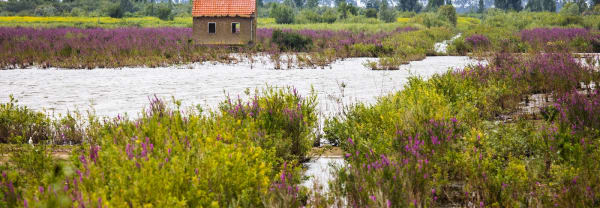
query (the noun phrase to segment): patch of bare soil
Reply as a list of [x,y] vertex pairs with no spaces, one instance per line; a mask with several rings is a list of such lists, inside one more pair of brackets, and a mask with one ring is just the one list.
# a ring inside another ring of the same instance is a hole
[[344,153],[342,149],[340,147],[328,146],[324,146],[320,147],[314,147],[309,154],[311,158],[312,157],[343,157]]

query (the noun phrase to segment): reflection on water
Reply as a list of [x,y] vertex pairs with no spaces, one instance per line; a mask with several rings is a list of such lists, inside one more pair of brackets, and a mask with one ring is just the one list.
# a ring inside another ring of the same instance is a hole
[[377,97],[400,89],[411,75],[426,77],[446,71],[450,68],[462,67],[468,64],[478,62],[465,57],[428,57],[424,60],[412,62],[397,71],[370,71],[361,64],[370,58],[355,58],[339,61],[324,69],[273,70],[269,64],[248,63],[230,64],[196,64],[177,67],[147,69],[143,68],[82,70],[44,70],[32,69],[0,71],[0,102],[7,102],[11,93],[21,104],[37,110],[44,109],[61,113],[74,109],[82,110],[95,109],[97,114],[103,116],[114,116],[125,113],[134,118],[149,102],[147,97],[155,95],[168,99],[172,96],[182,101],[182,106],[200,105],[204,107],[214,108],[223,100],[225,93],[233,96],[244,95],[244,90],[272,86],[276,87],[293,86],[303,95],[308,95],[313,86],[319,98],[319,110],[326,114],[338,111],[339,106],[335,98],[342,98],[343,103],[358,102],[373,103]]

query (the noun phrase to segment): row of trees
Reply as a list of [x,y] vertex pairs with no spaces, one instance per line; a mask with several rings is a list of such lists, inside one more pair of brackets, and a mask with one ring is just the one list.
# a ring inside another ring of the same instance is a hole
[[[366,8],[372,8],[379,10],[382,8],[388,8],[393,4],[398,11],[412,11],[416,12],[425,11],[431,11],[443,5],[451,5],[453,0],[428,0],[427,5],[421,5],[418,0],[355,0],[357,1],[361,1]],[[557,8],[557,0],[529,0],[524,8],[521,0],[494,0],[494,7],[500,9],[518,11],[524,10],[531,11],[551,11],[556,12]],[[281,2],[292,8],[297,10],[306,9],[313,9],[318,7],[323,4],[328,5],[328,0],[283,0],[279,1],[275,0],[274,2]],[[600,3],[600,0],[591,0],[589,6],[586,2],[586,0],[567,0],[567,3],[572,3],[576,4],[581,8],[592,8]],[[335,7],[339,7],[343,3],[352,5],[345,0],[332,0]],[[484,1],[482,0],[478,0],[477,9],[479,12],[485,10]],[[264,6],[262,0],[258,0],[259,6]],[[354,0],[348,0],[353,3]]]
[[[269,16],[275,18],[278,23],[306,22],[333,22],[357,16],[368,18],[377,18],[383,21],[390,22],[395,21],[398,12],[408,12],[437,11],[442,5],[452,5],[452,0],[428,0],[427,5],[421,5],[418,0],[360,0],[366,8],[359,8],[350,0],[273,0],[269,3],[263,3],[263,0],[256,0],[259,7],[259,16],[264,17]],[[10,0],[4,1],[0,0],[0,16],[22,15],[37,16],[109,16],[118,18],[128,16],[155,16],[168,21],[175,16],[191,16],[192,0]],[[499,9],[518,11],[524,10],[531,11],[547,11],[556,12],[557,8],[556,0],[529,0],[526,6],[522,8],[522,0],[494,0],[494,6]],[[580,14],[599,4],[600,0],[592,0],[590,6],[583,0],[572,0],[562,7],[567,10],[569,14],[578,13]],[[485,12],[484,0],[478,0],[477,12]],[[333,7],[327,6],[331,3]]]
[[[383,21],[388,22],[395,21],[397,12],[426,12],[437,11],[441,6],[448,5],[452,5],[452,0],[429,0],[426,6],[421,5],[418,0],[361,0],[366,8],[360,8],[344,0],[334,0],[335,7],[323,6],[319,6],[319,0],[284,0],[280,3],[272,3],[263,4],[261,0],[257,0],[263,17],[269,16],[275,18],[277,23],[284,24],[292,23],[321,22],[327,22],[329,23],[341,20],[345,20],[349,17],[356,16],[360,16],[368,18],[378,18]],[[494,0],[494,7],[498,9],[510,11],[544,11],[557,12],[557,4],[556,0],[529,0],[524,8],[521,0]],[[592,5],[588,6],[584,0],[573,0],[563,6],[564,12],[573,15],[577,15],[589,10],[594,5],[598,5],[599,0],[592,0]],[[483,13],[485,10],[484,0],[478,0],[477,9],[477,13]]]
[[377,18],[382,21],[387,22],[392,22],[396,21],[398,11],[409,12],[436,11],[440,7],[444,5],[451,5],[451,0],[432,0],[424,7],[416,0],[398,0],[394,6],[387,0],[363,0],[365,8],[358,7],[344,0],[334,0],[335,7],[319,6],[319,0],[285,0],[280,3],[271,2],[266,4],[259,0],[258,2],[260,15],[263,17],[271,17],[275,18],[276,22],[280,24],[316,22],[320,22],[331,23],[337,21],[345,21],[350,18],[355,21],[365,21],[364,18]]
[[191,15],[191,0],[9,0],[5,2],[0,0],[0,16],[9,16],[13,15],[26,16],[108,16],[120,18],[126,16],[155,16],[166,20],[173,19],[174,16],[187,16]]
[[299,23],[332,23],[338,21],[346,21],[351,18],[355,21],[357,21],[357,17],[367,21],[369,20],[364,18],[376,18],[386,22],[392,22],[396,21],[397,14],[395,9],[388,6],[382,6],[365,8],[361,8],[345,2],[341,2],[335,7],[323,7],[305,8],[299,9],[288,4],[284,3],[270,3],[264,6],[261,10],[263,11],[262,15],[275,18],[276,22],[280,24]]
[[[378,11],[382,9],[393,8],[391,5],[395,5],[395,9],[402,11],[410,11],[419,12],[424,10],[422,9],[431,10],[447,4],[451,4],[451,0],[430,0],[425,8],[420,4],[418,0],[361,0],[366,9],[374,9]],[[273,1],[269,3],[265,3],[261,0],[257,1],[259,7],[267,7],[273,3],[281,3],[291,8],[296,10],[309,9],[315,9],[320,7],[320,5],[325,6],[323,0],[291,0]],[[356,7],[355,3],[344,0],[333,0],[333,6],[334,8],[347,6]]]

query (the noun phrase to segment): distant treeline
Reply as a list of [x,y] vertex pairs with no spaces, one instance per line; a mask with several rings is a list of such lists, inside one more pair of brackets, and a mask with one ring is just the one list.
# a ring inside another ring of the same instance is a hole
[[165,20],[169,20],[176,16],[191,16],[191,0],[61,0],[9,0],[5,2],[0,1],[0,16],[107,16],[119,18],[124,17],[147,16],[155,16]]
[[[420,0],[257,0],[258,12],[259,17],[274,17],[277,23],[283,24],[296,23],[309,23],[356,22],[371,23],[375,21],[394,22],[398,16],[408,17],[421,12],[435,12],[443,5],[453,5],[453,1],[464,4],[464,0],[427,0],[426,5],[422,5]],[[177,16],[184,17],[191,16],[192,0],[10,0],[0,1],[0,16],[108,16],[117,18],[128,17],[154,16],[166,20],[171,20]],[[542,11],[557,12],[557,7],[572,15],[591,14],[600,14],[600,0],[571,0],[563,5],[557,5],[556,0],[528,0],[527,4],[523,4],[523,0],[493,0],[494,8],[509,11]],[[472,13],[483,13],[492,3],[481,0],[466,0],[471,2]]]

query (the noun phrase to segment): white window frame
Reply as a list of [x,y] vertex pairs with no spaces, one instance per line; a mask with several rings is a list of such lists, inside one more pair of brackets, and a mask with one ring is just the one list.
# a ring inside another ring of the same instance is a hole
[[[239,22],[231,22],[232,34],[238,34],[241,32],[241,23]],[[233,25],[236,24],[238,25],[238,30],[234,33],[233,32]]]
[[[216,22],[208,22],[207,27],[208,25],[208,32],[207,30],[208,34],[216,34],[216,26],[217,26]],[[214,29],[215,27],[214,33],[211,33],[210,30],[210,24],[214,24],[215,25]]]

